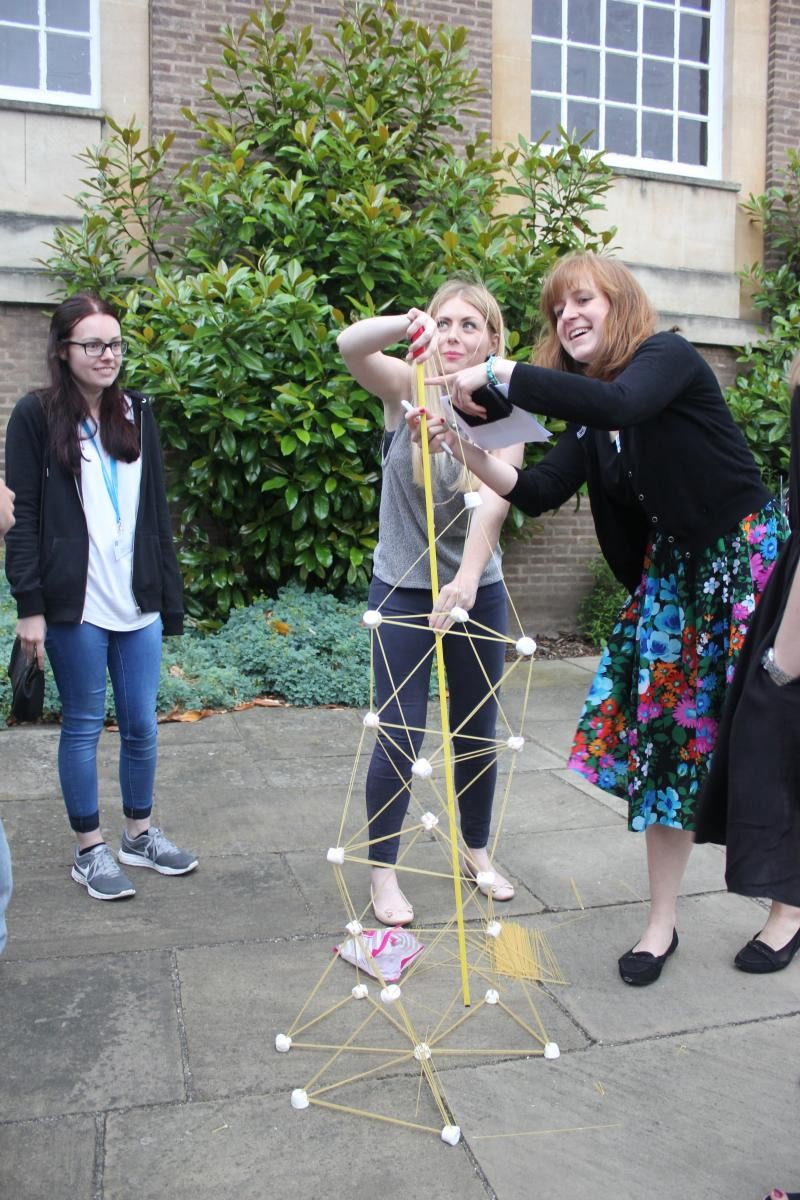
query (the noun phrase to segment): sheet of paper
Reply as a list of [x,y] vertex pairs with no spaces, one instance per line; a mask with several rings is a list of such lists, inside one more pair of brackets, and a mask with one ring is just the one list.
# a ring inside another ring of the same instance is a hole
[[[463,440],[471,442],[486,450],[498,449],[518,443],[545,441],[550,439],[551,434],[533,415],[514,405],[509,416],[487,424],[469,425],[452,405],[447,395],[441,395],[441,401],[444,415],[446,419],[456,425]],[[507,395],[507,385],[500,385],[502,391]]]

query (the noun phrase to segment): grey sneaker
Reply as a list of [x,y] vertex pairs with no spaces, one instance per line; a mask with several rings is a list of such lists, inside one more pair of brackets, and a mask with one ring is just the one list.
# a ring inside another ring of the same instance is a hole
[[82,855],[76,847],[71,873],[72,879],[86,888],[90,897],[100,900],[116,900],[132,896],[136,893],[133,885],[120,869],[106,845],[101,843]]
[[182,875],[195,869],[199,861],[191,854],[178,848],[166,838],[158,827],[152,826],[147,832],[131,839],[127,833],[123,832],[118,858],[124,865],[151,868],[164,875]]

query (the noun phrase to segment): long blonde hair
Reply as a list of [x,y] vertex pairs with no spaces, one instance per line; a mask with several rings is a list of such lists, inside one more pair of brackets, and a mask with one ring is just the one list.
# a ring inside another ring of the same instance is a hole
[[[505,326],[500,306],[491,292],[479,281],[466,277],[454,277],[442,284],[433,295],[425,311],[435,318],[440,310],[449,300],[457,298],[469,304],[478,311],[483,318],[489,334],[498,341],[493,353],[502,358],[505,352]],[[426,386],[425,406],[433,415],[441,415],[440,386]],[[423,482],[422,457],[420,447],[412,444],[413,481],[421,486]],[[472,474],[464,466],[452,487],[454,492],[472,490],[474,483]],[[446,374],[440,356],[436,355],[426,363],[426,376]],[[432,459],[432,468],[437,475],[447,467],[443,455],[434,455]],[[416,395],[412,399],[416,404]]]
[[[656,313],[645,292],[632,273],[625,265],[611,258],[588,251],[571,254],[561,259],[546,278],[542,289],[540,305],[548,327],[535,350],[533,361],[538,365],[574,373],[581,372],[590,377],[608,380],[619,374],[629,362],[638,346],[656,331]],[[611,305],[602,330],[600,355],[584,368],[566,352],[558,338],[555,308],[568,292],[578,289],[587,282],[605,294]]]

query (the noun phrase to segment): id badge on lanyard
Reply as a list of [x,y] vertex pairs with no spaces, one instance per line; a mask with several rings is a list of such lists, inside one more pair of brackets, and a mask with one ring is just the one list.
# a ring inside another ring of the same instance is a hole
[[133,553],[133,530],[127,531],[123,529],[119,499],[117,462],[113,457],[109,457],[109,468],[107,468],[99,446],[86,421],[82,425],[88,438],[91,442],[98,457],[107,493],[113,507],[117,524],[117,535],[113,543],[115,559],[119,561]]

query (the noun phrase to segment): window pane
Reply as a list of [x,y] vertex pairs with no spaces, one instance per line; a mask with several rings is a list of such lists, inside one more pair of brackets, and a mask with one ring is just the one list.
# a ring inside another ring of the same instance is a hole
[[549,145],[560,141],[557,128],[561,121],[561,100],[534,95],[532,99],[531,118],[531,138],[535,143],[544,138]]
[[532,48],[532,82],[534,87],[540,90],[561,92],[561,45],[552,43],[542,43],[534,41]]
[[48,34],[46,39],[47,47],[47,89],[55,91],[61,91],[87,95],[91,92],[90,65],[90,43],[88,38],[56,34]]
[[0,32],[0,85],[22,87],[39,88],[38,62],[38,34],[34,31],[5,27]]
[[681,59],[704,63],[709,63],[709,19],[684,13],[680,17],[680,55]]
[[605,86],[607,99],[636,103],[636,92],[637,60],[632,57],[614,54],[608,54],[606,58],[606,75]]
[[707,125],[703,122],[680,119],[678,125],[678,158],[680,162],[695,165],[706,165],[708,161],[707,140]]
[[576,132],[578,137],[582,137],[591,130],[591,136],[586,144],[588,148],[595,150],[600,149],[598,132],[599,120],[599,106],[582,101],[568,101],[568,107],[567,124],[568,132]]
[[636,156],[637,152],[636,139],[636,114],[635,110],[614,107],[609,105],[606,110],[605,149],[610,152],[631,156]]
[[674,53],[674,14],[670,11],[645,8],[643,15],[643,48],[646,53],[672,57]]
[[63,29],[84,32],[90,32],[90,21],[89,0],[46,0],[46,23],[49,28]]
[[38,23],[38,7],[37,0],[0,0],[0,19],[34,25]]
[[569,0],[568,15],[568,36],[572,40],[595,45],[600,45],[600,5],[598,0]]
[[643,157],[671,160],[673,156],[672,149],[672,121],[671,117],[659,114],[643,113],[642,118],[642,153]]
[[679,71],[679,107],[682,111],[704,115],[708,115],[708,71],[704,69],[680,66]]
[[561,0],[534,0],[533,7],[533,35],[562,38],[562,25]]
[[609,0],[607,7],[606,20],[606,45],[610,48],[629,50],[637,50],[637,9],[631,3],[625,3],[620,0]]
[[710,0],[682,0],[683,7],[688,8],[696,9],[704,11],[710,11]]
[[662,109],[673,109],[673,63],[650,59],[645,59],[643,63],[642,86],[642,103],[647,106]]
[[582,96],[599,97],[600,77],[600,56],[598,52],[570,47],[568,51],[567,68],[567,88],[568,94]]

